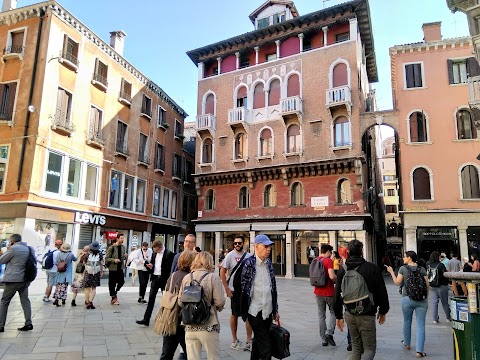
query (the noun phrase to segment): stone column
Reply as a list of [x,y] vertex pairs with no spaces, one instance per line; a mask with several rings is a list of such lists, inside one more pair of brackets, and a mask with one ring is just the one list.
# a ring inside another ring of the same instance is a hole
[[460,254],[458,254],[458,258],[462,261],[463,257],[469,257],[468,250],[467,231],[467,227],[463,226],[458,226],[459,239],[460,249]]
[[338,245],[336,239],[336,231],[328,231],[329,239],[329,244],[332,246],[334,250],[339,250],[337,249]]
[[404,247],[405,245],[404,251],[413,251],[417,252],[417,244],[416,227],[407,228],[407,227],[404,229],[405,237]]
[[281,58],[280,57],[280,46],[281,42],[280,40],[276,40],[275,43],[277,48],[276,51],[277,59]]
[[198,80],[200,80],[204,78],[204,72],[205,66],[203,62],[200,62],[198,65]]
[[254,49],[256,54],[255,57],[256,64],[260,63],[259,62],[259,46],[255,46]]
[[352,18],[349,20],[350,26],[350,36],[349,34],[350,40],[356,40],[357,36],[357,28],[358,30],[357,20],[356,18]]
[[323,29],[322,30],[324,34],[324,46],[325,46],[329,45],[327,43],[327,39],[328,27],[326,26],[321,28]]
[[238,52],[235,53],[236,59],[236,69],[238,70],[240,67],[240,53]]
[[367,240],[366,235],[366,231],[364,230],[358,230],[360,231],[355,231],[355,235],[357,240],[361,241],[363,244],[363,257],[368,261],[372,261],[371,256],[371,245],[369,241]]
[[200,247],[200,249],[204,250],[204,233],[202,232],[197,232],[196,235],[196,246]]
[[219,263],[219,259],[220,249],[222,248],[223,240],[223,232],[215,232],[215,258],[214,256],[215,268],[216,268]]
[[300,53],[304,52],[303,51],[303,44],[304,34],[302,33],[300,34],[298,34],[299,42]]
[[292,239],[292,231],[285,231],[286,239],[286,250],[285,257],[286,271],[285,278],[292,279],[294,276],[294,247]]
[[222,58],[220,57],[217,58],[218,70],[218,75],[221,74],[221,68]]
[[255,231],[250,231],[249,233],[250,239],[249,244],[250,242],[250,247],[249,251],[253,256],[255,248],[254,247],[254,240],[256,235]]

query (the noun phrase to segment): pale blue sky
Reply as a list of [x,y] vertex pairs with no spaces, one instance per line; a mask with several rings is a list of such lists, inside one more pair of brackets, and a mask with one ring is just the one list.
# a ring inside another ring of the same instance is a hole
[[[126,59],[165,90],[190,116],[187,120],[193,121],[196,114],[197,86],[197,68],[185,53],[190,50],[251,31],[254,27],[247,16],[265,1],[263,0],[179,0],[175,1],[157,0],[61,0],[61,4],[87,26],[108,43],[110,30],[124,30],[127,34],[124,55]],[[460,13],[454,15],[448,10],[445,0],[370,0],[370,4],[379,77],[379,82],[373,85],[377,90],[377,97],[380,111],[390,109],[392,105],[389,57],[388,47],[396,45],[423,41],[422,24],[426,22],[442,21],[442,36],[446,38],[468,35],[468,27],[465,15]],[[335,0],[296,0],[295,4],[300,15],[304,15],[322,8],[344,2]],[[39,1],[19,0],[18,7],[29,5]]]

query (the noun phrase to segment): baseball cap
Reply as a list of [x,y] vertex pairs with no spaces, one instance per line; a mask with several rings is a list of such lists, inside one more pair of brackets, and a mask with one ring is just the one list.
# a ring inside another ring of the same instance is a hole
[[254,244],[259,244],[268,245],[266,246],[273,244],[273,243],[269,238],[269,237],[263,234],[260,234],[256,236],[254,240]]
[[445,253],[441,253],[440,257],[446,258],[446,254]]

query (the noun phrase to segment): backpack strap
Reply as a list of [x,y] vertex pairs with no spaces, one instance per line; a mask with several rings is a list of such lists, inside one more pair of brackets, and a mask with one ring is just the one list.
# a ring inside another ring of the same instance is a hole
[[238,268],[238,267],[241,263],[245,257],[247,253],[246,250],[240,259],[232,270],[230,274],[230,275],[226,281],[227,281],[227,285],[230,281],[230,280],[233,276]]

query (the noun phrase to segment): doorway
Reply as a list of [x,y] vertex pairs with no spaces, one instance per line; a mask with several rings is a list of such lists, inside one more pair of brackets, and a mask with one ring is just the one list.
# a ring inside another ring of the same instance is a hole
[[273,243],[271,247],[270,258],[272,262],[274,270],[275,275],[279,275],[284,276],[286,273],[286,236],[283,234],[273,234],[268,236]]
[[433,251],[437,251],[440,253],[445,253],[450,260],[451,254],[454,253],[459,257],[459,243],[458,239],[437,239],[433,240],[418,240],[418,255],[419,259],[424,259],[426,263],[429,259],[430,255]]

